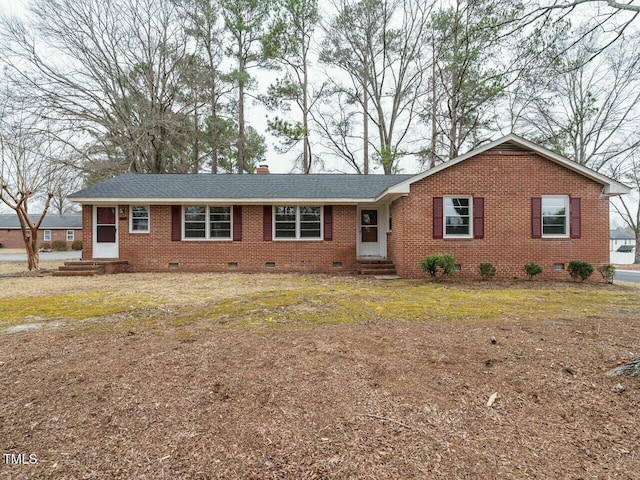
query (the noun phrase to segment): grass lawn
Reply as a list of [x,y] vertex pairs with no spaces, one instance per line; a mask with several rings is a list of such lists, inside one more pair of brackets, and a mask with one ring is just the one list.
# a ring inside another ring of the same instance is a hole
[[[85,278],[0,277],[0,453],[36,454],[37,465],[0,465],[0,478],[383,478],[633,478],[640,469],[640,427],[636,418],[640,402],[640,379],[603,376],[608,369],[640,355],[640,287],[628,285],[529,282],[427,283],[423,281],[379,281],[348,276],[305,275],[181,274],[117,274]],[[495,391],[499,395],[490,408],[486,402]]]

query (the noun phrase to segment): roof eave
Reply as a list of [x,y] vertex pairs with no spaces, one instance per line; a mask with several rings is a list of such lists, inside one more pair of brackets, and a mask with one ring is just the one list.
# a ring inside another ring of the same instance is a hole
[[69,199],[77,203],[84,204],[109,205],[132,204],[155,205],[183,205],[216,204],[259,205],[270,205],[278,203],[285,204],[341,204],[350,205],[364,203],[375,203],[378,198],[207,198],[203,197],[199,198],[170,198],[148,197],[69,197]]

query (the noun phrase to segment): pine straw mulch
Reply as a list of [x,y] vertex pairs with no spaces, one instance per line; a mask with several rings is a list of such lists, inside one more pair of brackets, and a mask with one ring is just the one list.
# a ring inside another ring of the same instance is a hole
[[[110,479],[238,479],[364,479],[458,479],[525,478],[548,479],[638,478],[640,470],[640,380],[636,378],[607,378],[603,372],[637,354],[640,348],[640,319],[630,314],[613,318],[605,315],[579,320],[419,322],[383,321],[345,325],[290,326],[263,330],[198,322],[181,327],[159,326],[112,332],[70,327],[0,337],[0,453],[36,454],[38,464],[15,466],[0,463],[1,478]],[[499,396],[491,408],[486,402],[494,391]]]

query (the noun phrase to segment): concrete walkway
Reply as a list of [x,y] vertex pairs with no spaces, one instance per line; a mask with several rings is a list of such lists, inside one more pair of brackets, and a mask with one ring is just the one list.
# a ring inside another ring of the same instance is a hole
[[[38,255],[41,261],[52,260],[80,260],[82,253],[81,251],[64,251],[62,252],[42,252]],[[5,261],[26,261],[27,259],[26,253],[5,253],[7,254],[0,253],[0,262]]]

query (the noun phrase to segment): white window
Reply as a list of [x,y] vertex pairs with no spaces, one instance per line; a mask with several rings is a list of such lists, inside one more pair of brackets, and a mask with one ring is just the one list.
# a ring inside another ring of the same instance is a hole
[[139,206],[135,205],[130,207],[130,233],[147,233],[150,231],[149,226],[150,214],[150,210],[149,206]]
[[66,241],[69,242],[73,242],[74,240],[74,230],[66,230]]
[[44,230],[43,235],[43,241],[47,242],[51,241],[51,230]]
[[187,240],[209,239],[220,240],[230,240],[232,229],[232,210],[230,206],[185,206],[183,212],[183,238]]
[[318,240],[322,238],[322,208],[319,206],[274,206],[274,239],[314,240]]
[[472,198],[467,196],[452,196],[450,197],[444,197],[444,210],[443,214],[444,220],[444,238],[467,238],[472,236]]
[[568,237],[569,233],[569,198],[566,196],[542,196],[542,237]]

